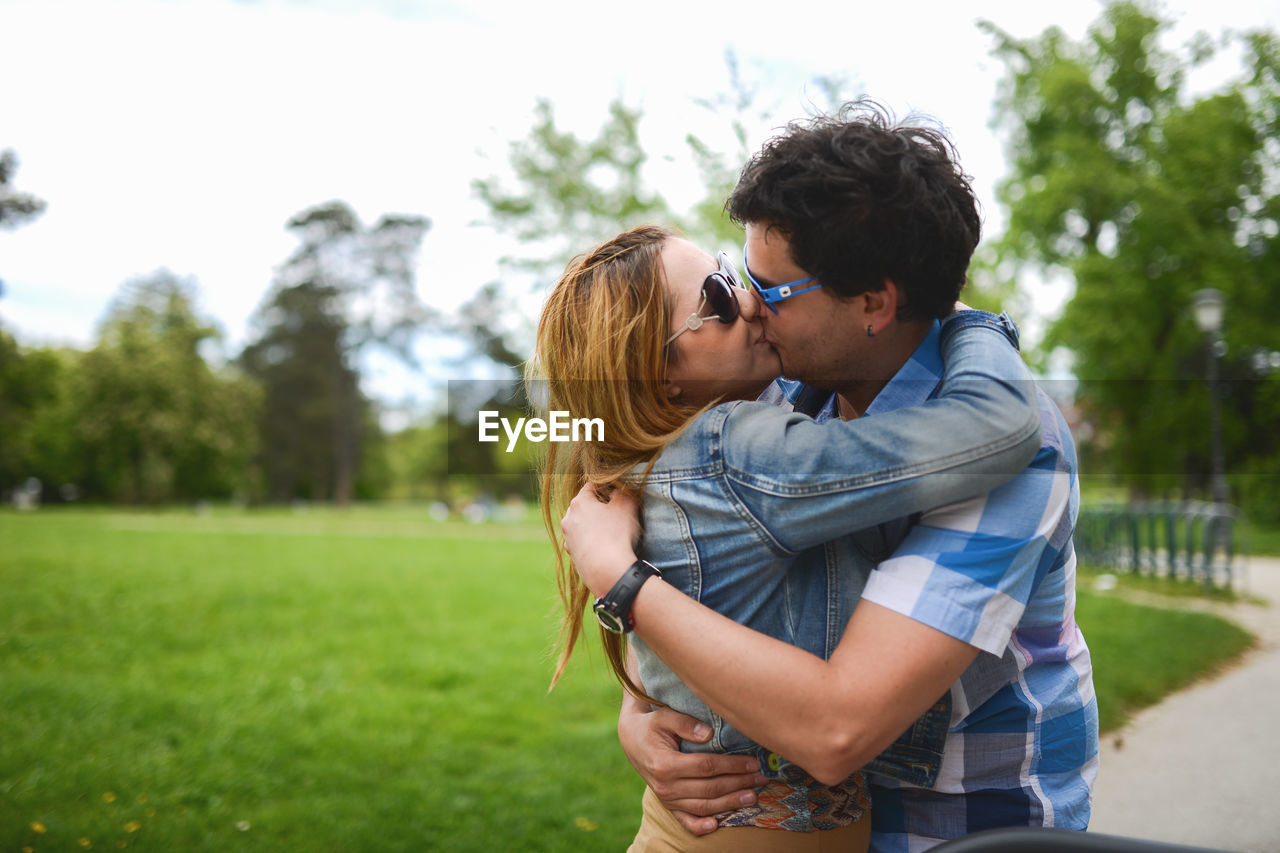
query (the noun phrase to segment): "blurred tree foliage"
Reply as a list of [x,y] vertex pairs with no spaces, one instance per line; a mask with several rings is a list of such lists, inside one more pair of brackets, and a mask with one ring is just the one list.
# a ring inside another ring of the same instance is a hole
[[[984,23],[1007,70],[996,111],[1007,131],[1013,171],[999,190],[1011,220],[996,259],[1009,278],[1025,263],[1068,271],[1076,282],[1075,294],[1048,331],[1043,353],[1061,346],[1074,354],[1082,416],[1092,431],[1091,448],[1120,480],[1142,495],[1205,490],[1209,465],[1208,393],[1204,380],[1205,341],[1189,313],[1193,291],[1211,286],[1226,294],[1224,423],[1228,468],[1255,508],[1280,506],[1280,375],[1263,367],[1258,354],[1280,349],[1280,245],[1277,241],[1280,167],[1280,47],[1270,31],[1212,39],[1202,34],[1181,50],[1168,50],[1162,39],[1170,24],[1139,2],[1112,2],[1079,43],[1054,28],[1024,41]],[[1231,50],[1243,56],[1243,73],[1211,91],[1192,90],[1192,73],[1216,53]]]
[[66,376],[79,354],[45,349],[23,350],[12,337],[0,329],[0,495],[17,488],[33,477],[47,485],[57,485],[75,482],[80,477],[65,442],[70,433],[71,419],[65,410],[68,396],[65,392]]
[[258,458],[268,501],[285,502],[295,499],[318,500],[351,499],[364,436],[362,432],[370,402],[360,393],[358,374],[348,361],[340,341],[346,325],[336,308],[335,289],[308,282],[277,290],[261,312],[265,327],[255,341],[244,349],[240,361],[247,374],[259,383],[264,395],[258,424],[261,451]]
[[386,497],[398,500],[449,500],[451,496],[446,486],[449,465],[446,450],[446,425],[442,419],[427,423],[411,425],[386,437],[385,454],[388,470],[388,491]]
[[46,206],[44,201],[30,194],[16,191],[11,185],[18,163],[16,156],[11,150],[0,151],[0,227],[15,227],[25,223],[42,213]]
[[369,443],[381,440],[376,415],[359,387],[358,358],[363,351],[377,346],[413,364],[413,337],[434,317],[417,296],[414,272],[418,250],[431,222],[422,216],[387,215],[367,229],[346,203],[334,201],[305,210],[289,220],[288,226],[301,243],[281,268],[268,298],[255,317],[256,337],[240,357],[246,372],[261,384],[264,398],[259,425],[261,441],[259,459],[268,499],[278,501],[300,499],[348,502],[361,492],[361,474],[371,475],[366,456]]
[[[510,177],[492,176],[473,181],[473,188],[488,209],[494,226],[515,236],[522,243],[520,255],[503,259],[514,268],[533,271],[540,285],[559,273],[572,257],[632,226],[647,223],[674,225],[709,251],[741,245],[743,231],[725,215],[724,205],[746,160],[754,153],[760,140],[751,139],[752,125],[778,124],[771,108],[761,106],[760,85],[745,79],[731,50],[724,55],[730,84],[726,91],[693,101],[726,123],[736,143],[733,151],[725,152],[693,133],[683,139],[701,180],[700,198],[689,211],[675,210],[661,193],[650,187],[645,173],[649,157],[639,140],[643,112],[616,97],[608,106],[608,117],[592,139],[582,139],[558,127],[551,102],[540,99],[528,137],[512,143],[509,151]],[[807,112],[831,111],[850,95],[850,83],[841,77],[816,77],[817,101],[804,105]]]
[[[26,223],[43,212],[46,206],[44,201],[30,194],[16,191],[11,184],[18,165],[16,155],[10,150],[0,151],[0,227],[13,228]],[[4,291],[3,281],[0,280],[0,296]]]
[[229,371],[214,371],[200,352],[203,343],[217,338],[216,328],[195,315],[195,283],[161,271],[126,284],[102,323],[97,346],[81,356],[67,378],[65,397],[49,414],[56,423],[42,431],[66,430],[73,439],[68,472],[85,496],[128,503],[151,503],[230,496],[244,491],[256,442],[253,425],[258,402],[257,388]]
[[647,157],[638,137],[641,113],[616,100],[608,106],[608,118],[593,139],[583,140],[557,127],[551,102],[540,98],[535,109],[535,121],[527,138],[512,143],[509,156],[517,187],[509,190],[497,176],[475,180],[472,185],[499,229],[511,232],[527,249],[517,258],[504,258],[505,263],[541,272],[549,268],[562,268],[568,257],[628,226],[669,216],[665,200],[645,185],[643,170]]
[[160,271],[125,284],[102,322],[96,345],[88,351],[19,348],[12,338],[0,331],[0,495],[23,487],[31,477],[40,482],[44,499],[86,499],[128,503],[154,503],[230,497],[247,493],[252,480],[251,462],[256,444],[254,425],[258,396],[256,386],[229,369],[214,370],[201,353],[202,345],[217,339],[216,329],[195,314],[195,283]]
[[300,244],[279,271],[273,290],[308,285],[329,289],[333,308],[343,321],[338,343],[346,355],[354,355],[370,347],[382,348],[410,364],[415,363],[411,348],[415,336],[436,317],[417,295],[415,270],[420,246],[432,223],[425,216],[396,214],[383,215],[373,226],[365,227],[353,210],[343,201],[329,201],[298,213],[286,224]]

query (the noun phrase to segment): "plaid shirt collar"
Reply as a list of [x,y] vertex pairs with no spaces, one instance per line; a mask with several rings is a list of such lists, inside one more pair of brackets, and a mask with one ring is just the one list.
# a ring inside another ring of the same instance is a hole
[[921,343],[889,382],[874,399],[864,414],[871,415],[919,405],[933,397],[942,379],[944,368],[941,353],[940,323],[935,320]]

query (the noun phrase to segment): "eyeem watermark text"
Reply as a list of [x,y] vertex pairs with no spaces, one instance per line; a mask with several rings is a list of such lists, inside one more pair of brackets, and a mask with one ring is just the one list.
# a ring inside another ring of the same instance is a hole
[[498,426],[506,434],[508,441],[506,452],[512,453],[521,434],[530,442],[604,441],[604,421],[599,418],[570,418],[569,412],[552,410],[548,419],[536,418],[517,418],[514,424],[495,410],[483,410],[478,412],[478,441],[483,442],[499,442]]

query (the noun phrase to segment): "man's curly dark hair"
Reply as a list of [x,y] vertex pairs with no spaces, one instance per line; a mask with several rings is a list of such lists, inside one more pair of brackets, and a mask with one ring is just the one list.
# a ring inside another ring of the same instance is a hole
[[906,296],[898,315],[901,320],[926,320],[950,314],[963,286],[970,258],[979,240],[981,228],[978,203],[967,175],[960,169],[954,146],[944,133],[933,128],[896,123],[889,112],[877,102],[865,99],[845,104],[836,115],[793,121],[746,164],[725,209],[738,224],[754,223],[777,229],[789,239],[793,261],[842,298],[883,288],[885,279],[891,279]]

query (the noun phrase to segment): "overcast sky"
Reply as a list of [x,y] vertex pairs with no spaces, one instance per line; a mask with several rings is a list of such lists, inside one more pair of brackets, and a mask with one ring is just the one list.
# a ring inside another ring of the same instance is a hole
[[[17,188],[46,200],[47,212],[29,225],[0,233],[0,323],[23,343],[90,345],[97,321],[124,280],[162,268],[198,279],[201,310],[219,320],[231,353],[243,344],[248,319],[295,243],[283,227],[293,213],[329,199],[345,199],[368,222],[387,212],[424,213],[434,223],[423,244],[418,287],[428,303],[448,310],[499,273],[495,260],[505,249],[483,225],[469,182],[502,169],[509,141],[527,134],[537,97],[549,98],[565,126],[593,135],[615,95],[644,110],[642,132],[654,161],[654,186],[676,203],[691,201],[683,136],[691,129],[709,138],[722,131],[693,100],[728,90],[725,49],[733,49],[747,78],[762,81],[761,103],[778,104],[774,125],[801,114],[816,75],[840,75],[902,114],[920,109],[948,126],[984,203],[989,237],[1003,226],[992,188],[1007,171],[1000,136],[989,127],[1001,67],[974,21],[981,17],[1022,38],[1055,24],[1077,38],[1101,10],[1099,2],[861,3],[797,0],[786,3],[586,2],[351,0],[81,0],[0,0],[0,46],[5,80],[0,108],[0,146],[18,154]],[[1280,25],[1280,0],[1178,0],[1161,7],[1180,22],[1170,41],[1181,44],[1195,31]],[[1037,298],[1050,313],[1065,294],[1051,286]]]

